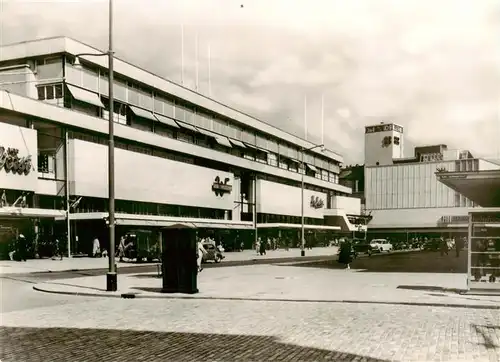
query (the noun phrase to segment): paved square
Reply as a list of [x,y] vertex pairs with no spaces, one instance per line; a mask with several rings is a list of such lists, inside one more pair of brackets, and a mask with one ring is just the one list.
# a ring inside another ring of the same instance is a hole
[[386,361],[500,361],[500,313],[496,310],[479,310],[467,308],[455,308],[353,304],[292,302],[141,299],[96,298],[94,302],[77,303],[59,306],[12,312],[3,314],[0,341],[3,347],[0,358],[2,362],[39,361],[198,361],[266,361],[270,360],[295,361]]

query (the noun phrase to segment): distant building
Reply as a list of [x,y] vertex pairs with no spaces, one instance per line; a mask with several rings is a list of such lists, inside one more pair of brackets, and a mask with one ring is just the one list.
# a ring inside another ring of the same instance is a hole
[[436,172],[479,171],[500,169],[500,165],[480,158],[476,158],[467,150],[448,149],[445,144],[416,147],[412,157],[404,158],[404,131],[402,126],[391,123],[383,123],[365,127],[364,195],[366,211],[374,217],[368,226],[371,233],[399,234],[404,233],[408,236],[417,233],[467,233],[467,209],[478,206],[465,196],[438,181]]
[[349,187],[352,191],[351,197],[355,197],[361,199],[361,207],[363,211],[365,204],[365,197],[364,174],[364,165],[360,165],[356,164],[342,167],[340,172],[339,179],[339,183],[344,186]]

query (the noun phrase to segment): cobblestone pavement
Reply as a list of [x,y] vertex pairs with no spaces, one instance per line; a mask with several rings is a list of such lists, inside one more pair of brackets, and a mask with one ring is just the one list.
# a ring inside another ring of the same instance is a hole
[[500,313],[496,310],[478,310],[457,308],[347,304],[197,300],[99,299],[92,302],[3,313],[0,342],[3,347],[0,356],[1,362],[46,361],[121,361],[268,361],[272,360],[293,361],[478,361],[500,361]]

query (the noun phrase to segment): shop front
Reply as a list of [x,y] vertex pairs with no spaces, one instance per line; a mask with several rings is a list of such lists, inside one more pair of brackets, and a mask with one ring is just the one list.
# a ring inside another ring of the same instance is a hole
[[500,294],[500,170],[486,170],[474,172],[440,172],[436,173],[438,180],[471,200],[482,208],[474,208],[469,210],[468,227],[468,273],[467,277],[468,287],[471,292]]
[[489,208],[487,209],[471,210],[470,214],[468,258],[468,287],[471,291],[490,292],[500,293],[500,208]]

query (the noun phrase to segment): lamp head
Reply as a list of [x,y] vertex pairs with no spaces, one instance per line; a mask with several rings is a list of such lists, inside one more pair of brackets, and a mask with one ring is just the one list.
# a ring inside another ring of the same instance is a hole
[[78,56],[76,56],[74,61],[73,66],[76,68],[82,68],[82,66],[80,60]]

